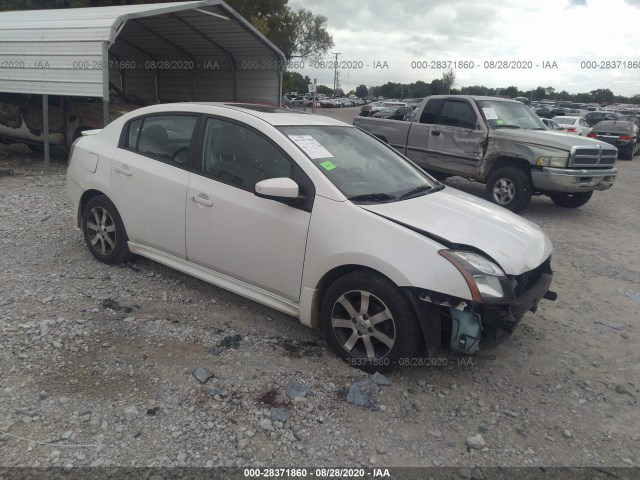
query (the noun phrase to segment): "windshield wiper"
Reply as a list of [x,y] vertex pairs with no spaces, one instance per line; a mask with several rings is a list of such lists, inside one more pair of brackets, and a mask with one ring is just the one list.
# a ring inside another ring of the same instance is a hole
[[505,128],[520,129],[521,127],[516,125],[508,124],[502,124],[498,125],[495,125],[494,128]]
[[424,184],[410,190],[400,196],[399,199],[404,199],[422,192],[426,192],[429,191],[434,188],[434,187],[430,185]]
[[396,197],[392,195],[385,193],[373,193],[369,194],[365,194],[348,197],[349,201],[368,201],[372,202],[381,201],[388,201],[396,199]]

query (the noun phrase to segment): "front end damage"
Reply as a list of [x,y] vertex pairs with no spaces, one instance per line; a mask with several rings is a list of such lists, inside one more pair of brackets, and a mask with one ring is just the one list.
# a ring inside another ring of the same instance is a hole
[[[425,350],[430,353],[448,350],[464,354],[472,354],[498,344],[509,336],[528,311],[535,312],[541,299],[554,301],[557,297],[556,293],[549,290],[553,276],[549,257],[540,265],[534,269],[517,276],[509,275],[488,282],[486,288],[481,284],[479,289],[471,288],[474,299],[471,301],[421,289],[410,289],[411,298],[417,311],[425,343]],[[471,276],[466,269],[463,275],[475,285],[481,275]],[[491,284],[498,290],[491,292]]]

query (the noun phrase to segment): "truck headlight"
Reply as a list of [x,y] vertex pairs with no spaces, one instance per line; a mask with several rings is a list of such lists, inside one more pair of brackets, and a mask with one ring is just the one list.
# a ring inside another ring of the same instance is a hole
[[546,166],[555,167],[566,167],[568,159],[568,157],[550,156],[541,156],[536,159],[536,165],[542,167]]
[[512,287],[506,275],[498,265],[481,255],[472,252],[457,250],[440,250],[438,253],[449,261],[460,271],[468,285],[474,302],[493,303],[509,303],[516,298]]

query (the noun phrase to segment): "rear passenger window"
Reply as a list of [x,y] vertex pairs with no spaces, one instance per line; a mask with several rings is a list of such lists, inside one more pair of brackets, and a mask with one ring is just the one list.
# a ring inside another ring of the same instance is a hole
[[[141,130],[138,135],[137,146],[131,145],[131,129],[130,132],[129,147],[144,155],[150,156],[161,160],[173,162],[184,165],[188,163],[191,140],[197,121],[197,116],[181,115],[155,115],[144,118]],[[129,128],[134,128],[134,121]]]
[[143,119],[137,119],[129,124],[128,141],[128,148],[136,150],[138,141]]
[[211,118],[206,122],[203,144],[203,153],[200,168],[203,173],[220,181],[246,190],[253,191],[256,183],[262,180],[273,178],[286,177],[291,178],[293,172],[292,165],[284,155],[263,137],[252,130],[232,122]]

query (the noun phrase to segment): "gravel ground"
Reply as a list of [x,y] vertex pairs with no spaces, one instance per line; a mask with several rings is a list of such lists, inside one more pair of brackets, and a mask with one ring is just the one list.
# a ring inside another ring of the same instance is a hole
[[[537,314],[529,313],[511,339],[482,356],[464,359],[446,358],[446,365],[405,368],[388,375],[391,385],[363,386],[373,396],[368,407],[347,402],[349,386],[369,376],[342,363],[327,347],[319,332],[302,327],[296,320],[145,259],[114,268],[97,262],[86,248],[65,195],[65,162],[54,163],[50,177],[42,176],[39,156],[20,146],[0,147],[0,169],[12,168],[15,174],[0,179],[0,466],[467,466],[640,466],[639,413],[640,367],[638,314],[640,310],[640,224],[638,220],[640,160],[619,162],[620,175],[613,190],[596,194],[590,203],[578,210],[563,210],[545,198],[534,198],[523,216],[539,224],[553,240],[556,302],[543,302]],[[447,184],[481,195],[482,186],[455,178]],[[354,110],[321,112],[348,117]]]

